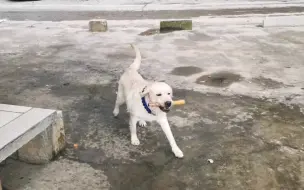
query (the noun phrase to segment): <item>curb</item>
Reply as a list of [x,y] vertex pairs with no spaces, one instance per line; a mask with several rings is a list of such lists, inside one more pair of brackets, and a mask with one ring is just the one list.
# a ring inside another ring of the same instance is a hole
[[[304,13],[295,13],[291,14],[279,14],[259,15],[255,15],[229,16],[216,16],[218,17],[210,16],[205,16],[191,19],[187,19],[187,21],[192,22],[193,30],[195,30],[195,28],[209,26],[245,26],[266,27],[283,27],[304,26]],[[173,22],[179,23],[186,20],[182,19],[149,19],[141,20],[143,19],[133,20],[111,20],[101,19],[107,27],[110,32],[114,28],[128,25],[129,27],[152,28],[156,29],[156,28],[160,29],[161,25],[160,22]],[[42,21],[48,23],[70,23],[83,25],[87,25],[89,30],[89,23],[91,20],[67,20],[58,22],[50,21]],[[32,23],[41,22],[32,20],[23,21],[19,21],[4,19],[0,20],[0,24],[9,22],[22,24],[27,22]],[[95,21],[100,21],[100,19],[92,19]],[[102,32],[106,32],[105,28]],[[181,30],[180,28],[176,30]]]
[[287,27],[300,26],[304,26],[304,16],[287,16],[283,17],[266,17],[263,21],[263,27]]
[[146,5],[143,9],[143,11],[147,11],[168,10],[207,10],[228,9],[242,9],[263,8],[272,8],[293,7],[304,7],[304,2],[303,0],[299,0],[299,1],[286,2],[270,1],[267,2],[263,1],[239,3],[235,2],[213,3],[209,3],[189,4],[169,4],[165,5],[161,4],[150,4]]
[[201,17],[198,19],[193,19],[194,25],[206,26],[229,25],[252,25],[262,27],[287,27],[300,26],[304,26],[304,14],[302,13],[298,13],[298,14],[289,15],[291,14],[282,15],[259,15],[261,16],[253,15],[248,15],[240,17],[233,17],[235,18],[229,17]]
[[[304,26],[304,13],[297,13],[299,14],[289,15],[278,14],[270,15],[247,15],[239,17],[201,17],[188,20],[193,22],[193,30],[197,27],[212,26],[245,26],[243,25],[262,27],[266,28],[271,27],[287,27],[300,26]],[[155,27],[161,27],[161,23],[165,21],[166,22],[175,21],[175,22],[179,21],[183,21],[183,19],[159,19],[155,20],[146,20],[128,21],[137,26],[156,25]],[[114,21],[109,20],[108,22],[110,26],[114,26],[114,27],[122,25],[125,21]]]

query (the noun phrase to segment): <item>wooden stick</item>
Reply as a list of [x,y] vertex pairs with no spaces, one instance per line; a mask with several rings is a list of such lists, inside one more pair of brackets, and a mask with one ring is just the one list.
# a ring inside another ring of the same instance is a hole
[[149,106],[152,107],[158,107],[160,105],[157,103],[149,103]]
[[[175,100],[177,101],[173,101],[172,103],[174,106],[177,105],[184,105],[185,104],[185,100]],[[150,103],[149,106],[154,107],[156,107],[161,106],[157,103]]]
[[185,100],[175,100],[177,101],[173,101],[173,105],[184,105],[185,104]]

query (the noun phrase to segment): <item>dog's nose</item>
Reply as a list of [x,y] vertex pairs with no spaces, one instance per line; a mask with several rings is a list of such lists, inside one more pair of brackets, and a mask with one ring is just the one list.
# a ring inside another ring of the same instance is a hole
[[172,105],[171,101],[166,101],[165,103],[165,107],[171,107],[171,103]]

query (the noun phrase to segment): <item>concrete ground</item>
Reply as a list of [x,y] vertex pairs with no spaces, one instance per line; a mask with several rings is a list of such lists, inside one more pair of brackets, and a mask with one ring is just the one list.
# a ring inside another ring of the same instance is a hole
[[[183,31],[161,34],[156,31],[158,21],[109,21],[110,30],[106,33],[88,33],[88,21],[54,22],[22,22],[2,21],[0,31],[0,102],[4,103],[63,110],[67,137],[67,149],[52,162],[46,165],[30,165],[10,159],[2,164],[0,175],[6,189],[17,190],[41,189],[48,190],[60,189],[65,190],[100,189],[123,190],[203,190],[297,190],[304,189],[304,119],[303,115],[304,87],[303,73],[304,27],[280,28],[263,28],[253,25],[220,25],[206,26],[202,23],[196,22],[192,31]],[[174,108],[169,114],[169,120],[178,144],[185,154],[184,159],[177,159],[172,154],[168,143],[159,126],[154,123],[138,130],[141,146],[131,146],[130,141],[127,112],[123,112],[117,120],[111,116],[115,99],[116,83],[119,76],[133,60],[134,54],[128,43],[136,43],[142,51],[143,61],[140,72],[146,78],[152,80],[166,80],[175,90],[175,99],[186,99],[186,105]],[[74,148],[73,144],[79,144],[78,149]],[[209,163],[207,159],[213,159],[214,163]]]
[[35,21],[65,21],[84,20],[88,20],[96,18],[100,18],[110,20],[118,20],[157,19],[187,19],[198,18],[204,16],[221,16],[234,17],[235,15],[240,16],[251,14],[263,14],[265,17],[269,14],[278,14],[282,15],[291,14],[301,14],[304,10],[304,6],[302,7],[291,7],[269,8],[261,8],[229,9],[221,9],[211,10],[207,9],[193,10],[189,9],[185,10],[174,10],[166,11],[168,10],[150,11],[87,11],[79,11],[75,10],[69,11],[64,11],[60,10],[54,11],[41,11],[37,10],[33,11],[11,11],[7,10],[1,11],[0,9],[0,18],[4,19],[20,21],[34,20]]

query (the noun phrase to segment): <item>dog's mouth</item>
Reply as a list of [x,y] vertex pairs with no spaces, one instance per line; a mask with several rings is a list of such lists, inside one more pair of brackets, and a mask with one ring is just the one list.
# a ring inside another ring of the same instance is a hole
[[159,106],[160,110],[166,113],[168,113],[170,111],[170,107],[167,107]]

